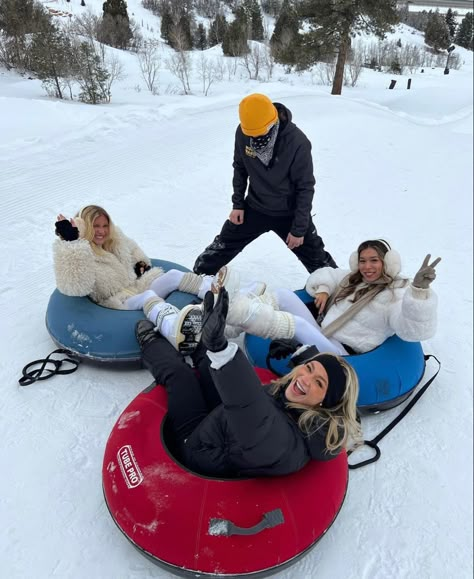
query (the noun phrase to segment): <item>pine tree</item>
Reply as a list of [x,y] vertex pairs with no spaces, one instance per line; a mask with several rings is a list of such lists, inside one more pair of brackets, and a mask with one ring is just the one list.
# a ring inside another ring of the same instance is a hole
[[3,34],[5,38],[5,44],[8,45],[6,66],[15,66],[30,70],[31,64],[29,45],[30,39],[29,35],[47,29],[51,21],[51,16],[46,11],[43,6],[34,0],[0,0],[0,30]]
[[461,46],[469,50],[473,50],[473,12],[468,12],[461,22],[458,28],[456,36],[456,43]]
[[242,8],[245,12],[246,18],[248,25],[248,39],[259,41],[263,40],[264,36],[263,22],[261,9],[259,4],[257,0],[245,0],[242,4]]
[[178,22],[175,26],[174,31],[174,47],[180,50],[191,50],[192,48],[191,18],[189,12],[183,12],[180,17]]
[[128,15],[126,0],[106,0],[103,4],[103,17],[100,25],[99,38],[100,41],[115,47],[124,49],[128,47],[133,36]]
[[331,94],[340,95],[342,91],[345,62],[351,46],[351,37],[359,32],[369,32],[381,38],[399,21],[396,0],[306,0],[301,7],[301,15],[306,18],[312,29],[313,42],[318,46],[334,46],[337,51],[337,58],[335,74]]
[[290,0],[284,0],[270,41],[272,53],[276,61],[290,68],[294,65],[298,64],[299,58],[299,50],[301,42],[301,38],[299,34],[299,22],[296,10]]
[[103,4],[103,16],[109,15],[113,17],[120,16],[124,17],[128,20],[129,19],[128,15],[127,6],[125,0],[106,0]]
[[39,30],[38,19],[40,19],[44,22],[46,16],[42,6],[38,4],[33,0],[0,0],[0,28],[7,36],[14,37],[18,37]]
[[228,28],[228,24],[225,18],[222,14],[217,14],[215,20],[211,24],[209,31],[208,38],[208,42],[210,47],[214,46],[223,42],[223,40]]
[[249,52],[248,41],[248,31],[249,29],[247,17],[244,9],[241,7],[237,10],[235,20],[229,25],[224,37],[222,44],[223,53],[227,56],[241,56]]
[[107,102],[111,99],[107,87],[107,81],[110,75],[101,62],[100,56],[96,53],[93,45],[87,42],[82,42],[79,46],[76,63],[76,79],[79,84],[81,91],[78,98],[83,102],[91,104],[98,104],[102,102]]
[[398,55],[394,55],[387,71],[393,74],[401,75],[402,73],[402,69]]
[[57,98],[63,99],[64,79],[70,75],[72,70],[72,61],[71,46],[65,34],[52,23],[41,32],[34,34],[30,47],[30,55],[32,68],[49,94],[53,94]]
[[447,49],[450,46],[451,42],[448,26],[443,16],[437,12],[435,12],[430,14],[425,31],[425,43],[432,47],[436,52]]
[[206,49],[208,44],[206,30],[203,24],[199,23],[196,30],[196,34],[195,39],[194,46],[198,49],[202,51]]
[[164,9],[161,15],[161,28],[160,30],[161,36],[165,43],[170,44],[170,40],[172,32],[174,25],[173,19],[171,13],[168,9]]
[[276,18],[278,17],[281,11],[282,7],[282,0],[261,0],[261,7],[263,11],[267,14]]
[[445,20],[449,30],[449,32],[451,39],[454,39],[456,31],[457,25],[456,19],[457,13],[453,12],[451,8],[449,8],[445,16]]

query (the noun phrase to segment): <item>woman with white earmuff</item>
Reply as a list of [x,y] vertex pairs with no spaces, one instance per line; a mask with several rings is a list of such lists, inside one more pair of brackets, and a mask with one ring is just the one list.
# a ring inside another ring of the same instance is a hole
[[[401,257],[384,239],[364,241],[350,257],[350,271],[328,267],[316,270],[309,276],[305,290],[313,297],[317,312],[324,317],[319,325],[303,302],[291,290],[279,289],[264,294],[250,303],[246,297],[238,296],[233,300],[227,320],[229,324],[249,333],[274,340],[270,348],[271,357],[283,357],[294,351],[297,344],[313,344],[321,351],[336,353],[340,355],[364,353],[382,344],[386,339],[395,334],[406,341],[420,341],[432,337],[436,331],[437,313],[437,296],[429,286],[436,277],[435,269],[440,257],[430,263],[431,256],[427,255],[412,281],[399,275],[401,268]],[[285,324],[278,322],[278,315],[285,316]]]

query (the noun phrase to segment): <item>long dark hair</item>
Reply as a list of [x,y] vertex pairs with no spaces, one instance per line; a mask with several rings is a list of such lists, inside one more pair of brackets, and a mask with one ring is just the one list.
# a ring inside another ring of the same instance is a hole
[[390,247],[381,241],[377,240],[368,240],[361,243],[357,250],[357,262],[360,258],[361,252],[370,248],[374,249],[383,263],[382,277],[377,280],[375,284],[366,285],[362,288],[356,289],[363,281],[362,275],[358,269],[342,281],[339,290],[334,299],[334,304],[343,300],[354,293],[354,297],[351,301],[355,303],[363,296],[370,291],[374,293],[374,297],[387,288],[392,283],[394,278],[387,274],[385,270],[385,256]]

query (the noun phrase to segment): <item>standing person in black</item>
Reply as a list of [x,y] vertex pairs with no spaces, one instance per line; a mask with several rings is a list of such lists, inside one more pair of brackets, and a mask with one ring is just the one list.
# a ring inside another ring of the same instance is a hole
[[221,267],[229,262],[250,243],[267,231],[274,231],[295,254],[310,273],[322,267],[337,267],[331,255],[325,251],[323,242],[312,221],[311,214],[315,183],[310,142],[303,132],[293,123],[291,111],[279,103],[273,103],[266,95],[252,94],[242,100],[239,107],[240,124],[237,128],[235,138],[232,210],[220,233],[196,260],[193,271],[198,274],[215,274]]

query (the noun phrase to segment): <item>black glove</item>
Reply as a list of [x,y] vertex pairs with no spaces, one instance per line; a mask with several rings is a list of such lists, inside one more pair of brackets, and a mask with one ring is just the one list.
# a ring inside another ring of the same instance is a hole
[[204,308],[201,340],[206,349],[212,352],[218,352],[223,350],[227,347],[228,342],[224,334],[229,304],[229,298],[228,293],[225,288],[220,288],[217,300],[214,304],[214,294],[209,290],[204,297]]
[[77,227],[73,226],[69,220],[66,219],[55,222],[55,233],[65,241],[71,241],[79,239],[79,231]]
[[294,339],[276,339],[271,341],[269,348],[269,356],[278,360],[280,360],[294,353],[302,344]]
[[151,266],[146,264],[144,261],[140,261],[135,264],[134,269],[137,278],[139,278],[147,271],[151,269]]

